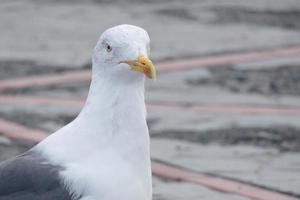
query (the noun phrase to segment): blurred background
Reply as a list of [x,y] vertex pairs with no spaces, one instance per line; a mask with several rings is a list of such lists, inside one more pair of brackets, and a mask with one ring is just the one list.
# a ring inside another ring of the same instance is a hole
[[[92,50],[101,33],[109,27],[124,23],[137,25],[147,29],[151,39],[151,56],[158,68],[158,76],[155,82],[147,82],[146,95],[148,110],[148,124],[150,128],[152,159],[194,171],[193,172],[258,186],[267,190],[280,192],[292,196],[296,199],[300,197],[300,0],[294,0],[184,0],[92,0],[88,1],[70,0],[0,0],[0,161],[13,157],[26,150],[45,137],[71,121],[79,112],[86,97],[89,87]],[[199,199],[210,200],[251,200],[246,195],[225,193],[203,185],[182,181],[169,180],[155,175],[153,179],[155,200]]]

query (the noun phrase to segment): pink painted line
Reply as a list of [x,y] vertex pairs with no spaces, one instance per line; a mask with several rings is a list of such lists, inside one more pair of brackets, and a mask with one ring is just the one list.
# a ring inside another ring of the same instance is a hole
[[[195,173],[188,170],[177,167],[164,164],[158,162],[152,161],[152,171],[153,175],[175,181],[179,181],[192,182],[209,188],[220,192],[231,193],[246,197],[257,200],[299,200],[297,198],[257,187],[248,184],[222,178],[219,178],[203,174]],[[4,119],[0,119],[0,133],[9,138],[19,140],[23,140],[35,143],[37,143],[47,137],[46,133],[42,131],[31,129],[25,126]]]
[[218,65],[233,64],[252,61],[266,60],[271,58],[278,57],[300,56],[300,46],[291,47],[282,49],[277,49],[260,51],[248,52],[218,55],[214,56],[195,58],[179,60],[170,61],[163,63],[159,63],[158,71],[169,71],[182,70],[201,67],[217,66]]
[[200,113],[223,113],[228,114],[233,113],[231,114],[238,113],[244,114],[263,115],[275,115],[300,116],[300,107],[290,107],[268,106],[257,105],[235,104],[237,105],[231,104],[223,104],[225,103],[219,104],[215,103],[205,104],[192,104],[187,106],[168,102],[158,102],[160,103],[153,102],[149,102],[148,101],[147,106],[150,110],[153,109],[179,110],[186,111],[190,111]]
[[3,119],[0,118],[0,134],[1,134],[9,138],[17,140],[23,140],[29,142],[37,143],[47,137],[47,135],[45,132],[37,130],[31,129],[27,127],[20,124],[16,123]]
[[[250,61],[255,61],[269,59],[275,57],[300,56],[300,46],[291,47],[280,49],[250,52],[236,53],[221,55],[188,59],[179,60],[157,63],[157,67],[159,72],[163,72],[192,69],[200,67],[204,67],[220,65],[238,63]],[[69,83],[74,82],[86,82],[90,81],[91,74],[90,70],[81,70],[79,71],[72,71],[66,72],[59,74],[49,75],[29,76],[24,78],[20,78],[0,81],[0,91],[9,90],[20,89],[32,87],[37,87],[46,86]]]
[[82,70],[78,71],[71,71],[65,72],[58,74],[30,76],[24,77],[26,78],[21,78],[5,80],[1,80],[0,83],[0,93],[1,91],[10,90],[21,89],[33,87],[38,87],[56,85],[63,84],[67,83],[86,82],[90,80],[91,73],[90,70]]
[[[300,107],[294,106],[282,106],[264,105],[254,104],[256,105],[239,104],[235,104],[231,103],[227,104],[223,103],[222,104],[214,103],[192,104],[186,105],[178,103],[170,102],[157,102],[151,101],[146,103],[149,110],[153,110],[188,111],[200,113],[217,113],[232,114],[237,113],[255,115],[277,115],[296,116],[300,116]],[[50,98],[31,96],[24,96],[0,95],[0,104],[13,105],[19,104],[20,105],[26,104],[33,105],[43,105],[66,106],[74,106],[80,108],[84,105],[84,99],[66,99]]]
[[152,171],[153,175],[166,178],[167,179],[175,181],[179,181],[190,182],[204,186],[214,190],[222,192],[235,194],[252,199],[259,200],[299,200],[298,198],[275,192],[264,189],[244,183],[241,183],[236,181],[207,175],[199,173],[192,172],[188,170],[177,167],[164,164],[157,162],[152,162]]
[[25,104],[34,105],[45,105],[64,106],[68,106],[83,107],[84,103],[84,100],[78,99],[64,99],[54,98],[40,97],[34,96],[8,95],[0,95],[0,104],[13,105],[17,105],[17,104],[21,105]]

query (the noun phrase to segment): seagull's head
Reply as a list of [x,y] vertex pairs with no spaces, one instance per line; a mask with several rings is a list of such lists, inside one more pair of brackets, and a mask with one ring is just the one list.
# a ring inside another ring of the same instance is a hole
[[144,80],[145,76],[151,79],[155,79],[156,71],[154,66],[149,58],[150,50],[150,39],[146,31],[139,27],[131,25],[120,25],[108,29],[101,35],[94,50],[93,57],[93,66],[94,70],[100,73],[104,76],[109,76],[112,78],[116,78],[119,80]]

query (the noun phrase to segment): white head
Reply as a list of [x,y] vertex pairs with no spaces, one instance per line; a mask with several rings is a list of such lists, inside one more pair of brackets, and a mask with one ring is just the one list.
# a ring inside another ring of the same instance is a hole
[[[119,25],[106,30],[101,36],[98,41],[94,49],[93,58],[93,74],[95,73],[99,76],[106,76],[115,81],[119,80],[125,82],[139,80],[144,80],[144,75],[150,78],[155,78],[155,69],[152,63],[148,58],[150,51],[150,39],[146,31],[139,27],[131,25]],[[143,73],[136,73],[141,72]]]

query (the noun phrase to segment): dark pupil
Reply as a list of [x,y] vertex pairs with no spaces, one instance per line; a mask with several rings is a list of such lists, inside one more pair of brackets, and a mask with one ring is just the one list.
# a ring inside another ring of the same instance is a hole
[[107,48],[109,50],[111,50],[111,46],[108,45]]

